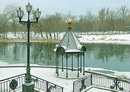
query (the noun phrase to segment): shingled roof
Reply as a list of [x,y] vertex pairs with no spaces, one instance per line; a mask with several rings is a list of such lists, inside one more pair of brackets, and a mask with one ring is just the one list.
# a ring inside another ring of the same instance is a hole
[[54,51],[59,52],[70,53],[74,53],[74,52],[76,53],[79,52],[77,53],[84,52],[86,51],[86,48],[80,44],[78,40],[72,30],[73,29],[68,29],[63,38],[60,42],[61,43],[57,44],[54,50]]

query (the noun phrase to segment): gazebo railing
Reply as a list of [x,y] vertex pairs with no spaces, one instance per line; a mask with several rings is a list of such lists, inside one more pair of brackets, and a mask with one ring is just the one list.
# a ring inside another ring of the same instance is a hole
[[105,75],[99,74],[95,74],[91,73],[91,74],[87,76],[73,82],[73,92],[80,92],[85,89],[87,89],[87,87],[92,86],[100,87],[104,89],[117,90],[119,90],[125,92],[130,92],[130,80],[127,80],[119,78],[112,76]]
[[[0,81],[0,92],[15,92],[13,91],[17,92],[18,91],[19,92],[19,90],[22,90],[22,84],[24,83],[25,79],[25,74],[22,74],[15,76],[1,80]],[[32,75],[30,76],[32,76],[32,80],[33,80],[35,87],[34,85],[35,88],[33,89],[47,92],[63,92],[63,87],[60,86],[45,80]],[[15,89],[14,87],[14,90],[10,88],[10,85],[15,86],[16,84],[16,83],[12,84],[14,83],[11,84],[12,80],[16,80],[17,82],[17,85]]]

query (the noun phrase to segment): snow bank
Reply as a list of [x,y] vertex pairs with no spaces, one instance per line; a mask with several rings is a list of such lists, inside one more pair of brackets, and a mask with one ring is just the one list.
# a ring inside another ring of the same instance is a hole
[[130,34],[119,34],[117,35],[79,35],[78,38],[80,42],[85,43],[111,43],[116,44],[114,43],[119,44],[130,44]]

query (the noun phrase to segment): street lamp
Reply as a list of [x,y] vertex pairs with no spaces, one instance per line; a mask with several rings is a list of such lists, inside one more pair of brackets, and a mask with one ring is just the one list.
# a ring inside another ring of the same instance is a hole
[[27,24],[27,64],[25,78],[25,84],[23,84],[23,92],[34,92],[34,84],[32,82],[30,71],[30,24],[33,23],[38,23],[39,17],[40,19],[41,11],[40,12],[38,8],[33,14],[34,14],[34,17],[36,21],[30,21],[30,14],[32,10],[32,6],[29,2],[26,6],[26,10],[28,14],[28,20],[26,21],[22,21],[23,16],[24,14],[23,9],[22,11],[20,7],[18,11],[17,9],[17,15],[19,18],[19,22],[21,23],[23,23]]

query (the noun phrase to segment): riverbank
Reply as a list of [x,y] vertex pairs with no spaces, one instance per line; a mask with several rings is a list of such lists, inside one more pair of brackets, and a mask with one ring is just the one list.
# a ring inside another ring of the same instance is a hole
[[[30,42],[39,42],[52,43],[58,43],[59,41],[60,40],[50,39],[30,39]],[[19,39],[15,38],[10,38],[6,39],[0,38],[0,42],[27,42],[27,39],[21,39],[23,38]]]
[[[80,35],[78,34],[76,35],[78,39],[81,43],[104,43],[119,44],[130,44],[130,34],[112,34],[114,35],[110,34],[105,34],[101,35],[101,34],[96,35],[98,34],[92,35],[88,34],[90,35]],[[42,42],[53,43],[57,43],[63,38],[64,34],[65,33],[61,33],[59,36],[59,39],[44,39],[39,37],[37,38],[33,37],[35,38],[30,38],[30,42]],[[25,42],[28,40],[24,38],[18,38],[15,36],[14,38],[13,35],[10,34],[7,39],[0,38],[0,42]]]

